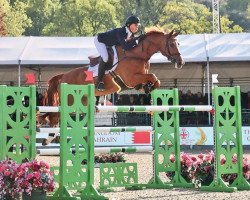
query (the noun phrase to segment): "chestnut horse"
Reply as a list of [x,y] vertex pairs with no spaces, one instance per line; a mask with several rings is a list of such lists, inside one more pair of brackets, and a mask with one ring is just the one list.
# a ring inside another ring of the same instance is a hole
[[[153,54],[159,52],[166,57],[179,68],[183,67],[184,62],[179,51],[176,36],[179,34],[173,31],[168,34],[156,27],[151,27],[146,32],[144,39],[134,48],[128,51],[124,51],[120,46],[116,46],[118,58],[118,65],[113,72],[105,75],[103,80],[105,85],[105,91],[95,91],[95,96],[101,96],[114,93],[126,89],[144,89],[147,94],[152,90],[160,87],[160,82],[155,74],[149,73],[149,60]],[[92,83],[92,81],[85,80],[87,67],[81,67],[72,70],[64,74],[60,74],[52,78],[48,83],[48,89],[44,98],[44,105],[53,106],[59,105],[59,87],[60,83],[76,84],[82,85]],[[57,125],[59,121],[59,113],[46,113],[38,117],[38,122],[43,123],[45,122],[45,118],[48,117],[50,127],[53,127]],[[54,139],[54,135],[43,141],[43,145],[47,145]],[[116,78],[121,78],[119,83],[114,82]],[[123,82],[122,86],[119,86],[120,81]],[[93,80],[96,81],[96,76]]]

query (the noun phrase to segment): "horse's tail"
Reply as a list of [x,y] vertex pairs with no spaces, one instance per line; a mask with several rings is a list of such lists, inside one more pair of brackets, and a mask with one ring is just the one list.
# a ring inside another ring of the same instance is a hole
[[[42,105],[45,106],[58,106],[60,102],[59,98],[59,94],[58,87],[61,81],[63,74],[59,74],[51,78],[48,82],[48,88],[44,95],[42,102]],[[46,124],[48,121],[46,119],[49,115],[50,117],[50,113],[43,113],[45,114],[39,115],[37,116],[37,120],[38,124],[43,125],[41,124]]]

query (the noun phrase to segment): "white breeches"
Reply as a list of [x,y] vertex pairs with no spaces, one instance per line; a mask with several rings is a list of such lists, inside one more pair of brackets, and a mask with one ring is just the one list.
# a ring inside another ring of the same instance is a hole
[[98,52],[102,58],[104,62],[108,62],[108,54],[107,49],[105,44],[98,41],[97,36],[94,38],[94,43]]

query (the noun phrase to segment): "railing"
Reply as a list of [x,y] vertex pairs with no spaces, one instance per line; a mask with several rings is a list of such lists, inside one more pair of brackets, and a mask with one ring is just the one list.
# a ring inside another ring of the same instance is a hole
[[[115,115],[111,116],[110,117],[110,124],[106,124],[110,126],[112,121],[112,126],[151,126],[152,123],[150,114],[140,113],[116,113]],[[199,126],[209,126],[208,119],[208,113],[206,112],[180,112],[180,126],[192,127]],[[242,125],[245,126],[250,126],[250,109],[242,109]],[[102,122],[103,118],[99,116],[99,117],[95,119],[96,124],[98,125],[99,121]],[[107,120],[107,116],[105,116],[106,121]]]

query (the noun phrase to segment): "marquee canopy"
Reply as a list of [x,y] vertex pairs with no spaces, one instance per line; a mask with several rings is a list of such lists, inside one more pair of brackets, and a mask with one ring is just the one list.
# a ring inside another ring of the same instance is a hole
[[[93,42],[94,37],[34,37],[0,37],[0,65],[17,65],[38,64],[42,65],[44,64],[48,65],[63,64],[89,64],[88,55],[98,55]],[[250,33],[233,33],[231,34],[207,34],[185,35],[179,35],[178,40],[180,44],[180,50],[186,62],[207,62],[207,58],[211,61],[250,61]],[[163,63],[168,62],[166,58],[159,53],[156,53],[150,60],[151,63]]]

